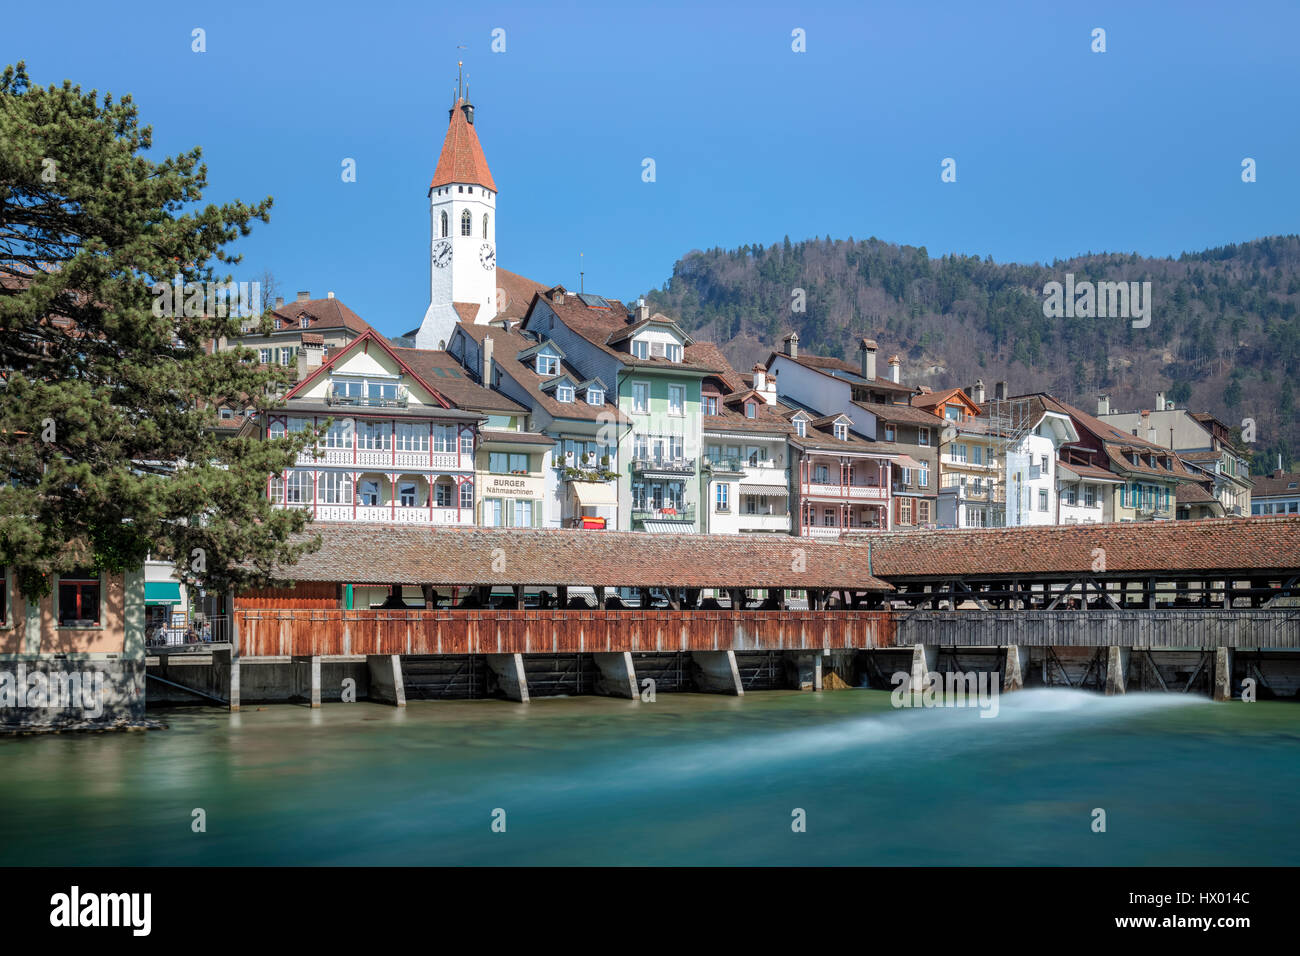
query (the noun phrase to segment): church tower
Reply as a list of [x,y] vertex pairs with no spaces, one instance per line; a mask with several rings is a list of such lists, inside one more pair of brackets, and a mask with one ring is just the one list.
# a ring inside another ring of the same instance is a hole
[[497,191],[474,126],[474,108],[469,100],[467,87],[458,80],[455,102],[449,112],[449,125],[429,191],[431,231],[430,258],[430,303],[415,339],[417,348],[444,349],[450,341],[457,321],[486,325],[497,315],[496,250],[495,236]]

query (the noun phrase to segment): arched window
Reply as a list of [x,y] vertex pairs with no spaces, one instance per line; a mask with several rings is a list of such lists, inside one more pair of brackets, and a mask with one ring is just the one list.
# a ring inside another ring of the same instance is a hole
[[463,211],[461,219],[461,235],[467,237],[472,236],[472,219],[471,214],[468,209]]
[[482,227],[482,237],[485,241],[489,238],[488,233],[488,214],[483,214]]
[[441,237],[448,237],[449,231],[449,222],[447,213],[445,210],[441,212]]

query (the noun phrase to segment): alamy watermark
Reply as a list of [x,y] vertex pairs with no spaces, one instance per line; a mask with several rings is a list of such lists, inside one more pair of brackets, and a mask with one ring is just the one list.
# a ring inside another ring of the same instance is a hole
[[219,317],[236,316],[242,318],[250,318],[262,314],[260,282],[184,282],[178,277],[170,284],[159,282],[150,287],[154,297],[151,313],[156,317]]
[[85,718],[97,718],[102,716],[104,703],[103,683],[104,675],[102,671],[50,671],[34,670],[29,674],[25,663],[19,662],[15,671],[0,670],[0,708],[63,710],[79,710]]
[[922,683],[914,683],[912,674],[900,671],[893,674],[890,680],[895,689],[891,692],[891,703],[896,708],[919,707],[977,707],[982,710],[980,718],[995,718],[999,712],[999,675],[995,672],[948,672],[944,674],[932,671],[926,673]]
[[1048,318],[1132,318],[1132,328],[1148,328],[1151,322],[1151,282],[1104,281],[1095,283],[1089,280],[1076,281],[1073,273],[1066,273],[1064,284],[1054,281],[1046,283],[1043,289],[1043,315]]

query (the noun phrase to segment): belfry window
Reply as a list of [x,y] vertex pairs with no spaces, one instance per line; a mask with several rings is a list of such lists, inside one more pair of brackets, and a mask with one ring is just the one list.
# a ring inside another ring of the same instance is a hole
[[446,238],[449,234],[449,222],[447,213],[445,210],[441,212],[441,237]]
[[467,237],[472,236],[472,218],[469,210],[464,210],[461,219],[461,235]]
[[488,233],[488,214],[484,213],[482,221],[482,237],[485,241],[489,238]]

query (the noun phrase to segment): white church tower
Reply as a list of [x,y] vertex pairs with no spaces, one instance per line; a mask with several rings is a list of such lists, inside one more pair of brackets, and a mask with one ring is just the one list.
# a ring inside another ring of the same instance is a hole
[[496,250],[496,208],[497,190],[474,127],[474,108],[468,99],[468,89],[458,82],[456,100],[449,113],[449,126],[429,191],[431,226],[430,265],[430,303],[416,336],[416,348],[446,349],[457,321],[485,325],[497,315]]

